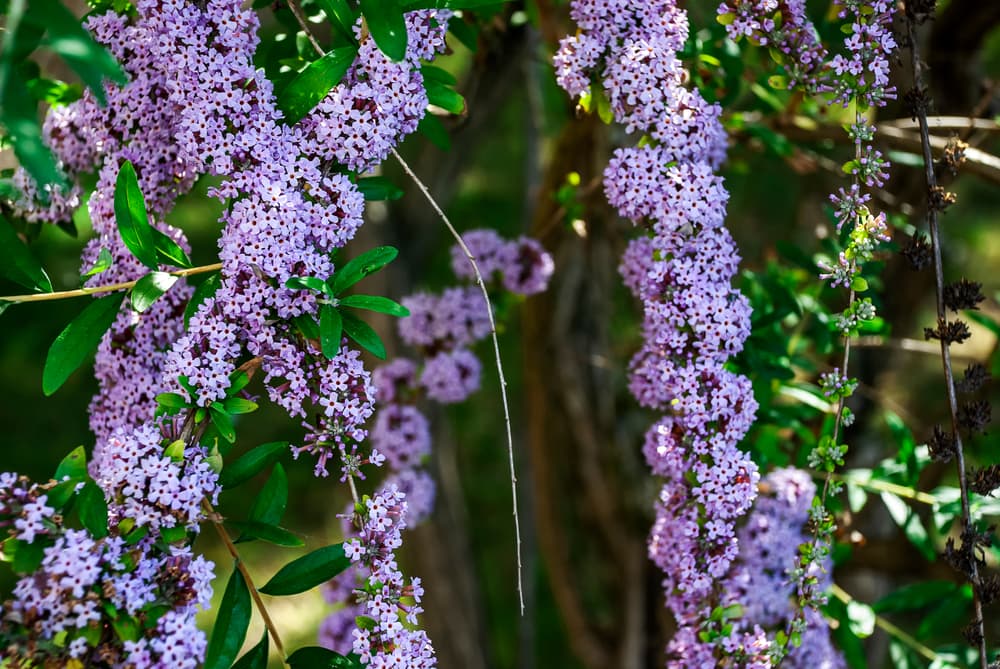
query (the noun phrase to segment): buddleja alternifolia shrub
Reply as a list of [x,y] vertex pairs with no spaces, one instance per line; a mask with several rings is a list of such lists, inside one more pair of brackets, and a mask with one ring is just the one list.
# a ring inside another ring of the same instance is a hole
[[[1,610],[0,653],[4,667],[265,667],[272,651],[293,667],[436,667],[432,641],[421,628],[423,584],[398,566],[406,530],[428,517],[434,506],[429,405],[462,403],[479,387],[484,365],[472,347],[496,332],[486,294],[529,296],[545,290],[555,265],[539,241],[472,229],[450,250],[455,286],[394,299],[356,292],[401,252],[390,246],[344,251],[364,223],[365,202],[401,194],[377,169],[417,129],[440,141],[443,128],[433,115],[465,109],[451,75],[429,63],[448,49],[449,26],[468,38],[479,0],[407,3],[331,0],[273,6],[298,32],[295,51],[260,68],[262,51],[290,47],[260,42],[258,6],[233,0],[102,0],[81,23],[56,0],[9,1],[0,66],[0,119],[20,165],[2,180],[1,255],[4,276],[37,292],[0,301],[0,311],[22,302],[78,297],[88,303],[51,345],[41,384],[52,395],[95,349],[98,391],[88,407],[94,447],[70,452],[47,482],[0,474],[3,555],[16,581]],[[976,282],[943,283],[937,213],[953,200],[936,178],[959,167],[965,145],[957,141],[934,163],[914,31],[934,10],[879,0],[838,0],[814,17],[801,0],[730,0],[718,6],[713,25],[693,26],[679,3],[572,0],[568,11],[576,32],[553,45],[556,81],[580,107],[625,131],[602,176],[607,201],[636,230],[621,256],[620,274],[641,309],[641,344],[627,366],[629,391],[654,417],[641,448],[657,486],[648,543],[675,627],[666,648],[667,667],[865,667],[860,641],[879,626],[889,634],[896,666],[988,664],[984,609],[999,591],[986,569],[993,536],[972,515],[999,480],[995,464],[967,472],[962,441],[982,432],[990,418],[988,401],[957,402],[955,392],[974,393],[990,379],[982,364],[954,380],[948,346],[968,337],[967,325],[943,312],[976,309],[984,299]],[[915,227],[884,207],[890,164],[878,145],[878,113],[897,98],[889,71],[902,42],[913,50],[914,89],[905,97],[919,123],[927,170],[930,243],[917,234],[902,251],[918,269],[935,264],[939,323],[926,336],[940,340],[952,421],[919,447],[895,412],[881,412],[899,450],[873,468],[845,468],[859,380],[849,374],[858,337],[887,333],[877,310],[885,252]],[[766,110],[807,128],[836,119],[846,152],[816,255],[790,248],[764,271],[744,270],[726,222],[729,195],[722,175],[736,140],[751,136],[782,157],[792,153]],[[869,606],[833,583],[833,565],[851,551],[841,521],[864,506],[877,493],[892,518],[927,558],[940,551],[972,586],[914,583]],[[307,459],[319,485],[344,485],[352,501],[340,514],[342,543],[313,547],[262,583],[253,583],[239,553],[239,540],[303,547],[293,521],[282,518],[289,493],[285,467]],[[23,241],[43,224],[63,227],[83,207],[94,229],[80,260],[81,289],[58,292]],[[969,652],[946,645],[934,650],[878,614],[974,603]],[[194,267],[187,236],[166,218],[201,179],[221,208],[217,263]],[[333,610],[317,631],[319,645],[289,649],[259,593],[286,597],[320,587]],[[263,401],[287,413],[289,441],[253,445],[236,428]],[[364,312],[392,315],[410,354],[367,369],[363,352],[385,360],[386,348]],[[234,560],[227,583],[192,545],[204,526],[212,525]],[[957,458],[960,486],[917,492],[917,478],[926,463]],[[82,79],[83,87],[44,78],[30,56],[37,48],[52,50]],[[219,494],[267,472],[267,481],[249,510],[224,508]],[[223,591],[210,633],[197,628],[194,614],[209,607],[214,587]],[[268,628],[259,642],[240,656],[254,615]],[[764,108],[740,98],[746,80]],[[907,501],[931,505],[931,520],[909,507]],[[904,41],[894,35],[894,21],[909,28]],[[49,103],[40,124],[35,101]]]

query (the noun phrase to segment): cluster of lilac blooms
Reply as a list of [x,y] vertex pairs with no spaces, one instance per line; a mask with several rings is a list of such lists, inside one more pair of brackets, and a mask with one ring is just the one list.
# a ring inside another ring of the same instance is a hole
[[[581,31],[563,39],[555,59],[558,82],[572,95],[587,101],[594,85],[602,86],[618,123],[650,140],[616,151],[603,177],[609,202],[646,232],[629,244],[620,267],[624,281],[643,305],[643,346],[630,366],[630,390],[642,405],[667,412],[647,433],[643,451],[652,470],[664,480],[649,541],[649,556],[663,571],[667,602],[679,626],[668,648],[668,667],[715,667],[721,657],[738,658],[741,666],[769,668],[780,653],[774,640],[778,620],[760,616],[750,605],[759,594],[738,588],[735,579],[749,568],[762,537],[736,525],[755,500],[760,475],[755,464],[737,445],[751,425],[757,406],[748,380],[726,369],[726,362],[740,350],[750,331],[748,301],[730,285],[740,259],[724,223],[727,192],[715,171],[725,157],[726,135],[719,119],[721,110],[685,86],[688,77],[677,54],[689,35],[686,13],[672,0],[643,4],[575,0],[570,10]],[[719,11],[731,28],[801,59],[789,69],[799,80],[813,77],[823,53],[799,3],[760,2],[724,5]],[[793,617],[795,586],[790,574],[794,559],[774,571],[781,584],[783,620]],[[713,627],[712,612],[730,606],[739,624]],[[816,646],[829,647],[828,631],[817,613]],[[784,518],[788,532],[801,534],[803,518]]]
[[663,571],[667,603],[678,622],[678,633],[668,649],[668,667],[713,667],[718,653],[766,653],[768,640],[738,636],[704,640],[699,631],[720,598],[719,583],[729,574],[738,553],[736,521],[748,511],[756,495],[758,468],[737,445],[750,426],[757,406],[748,380],[725,369],[726,360],[739,351],[749,332],[749,304],[730,284],[739,263],[733,241],[723,225],[727,194],[715,170],[725,155],[726,136],[719,119],[721,110],[684,85],[688,78],[677,55],[688,35],[687,14],[672,0],[642,4],[576,0],[570,10],[580,29],[579,34],[563,39],[556,58],[557,80],[572,95],[590,96],[591,85],[602,85],[618,123],[655,141],[617,150],[603,177],[608,201],[647,233],[630,243],[620,268],[628,286],[643,303],[643,347],[631,363],[630,388],[641,404],[667,413],[648,432],[644,452],[652,470],[664,480],[649,541],[649,556]]
[[[214,565],[193,553],[188,546],[170,545],[165,551],[155,546],[154,534],[131,534],[138,525],[126,520],[125,507],[112,505],[110,536],[96,537],[87,531],[66,528],[62,515],[46,503],[58,481],[41,486],[11,473],[0,474],[0,523],[9,542],[18,542],[13,547],[15,569],[21,558],[16,554],[37,552],[38,567],[16,581],[11,600],[3,603],[0,625],[0,661],[17,663],[28,657],[42,664],[55,663],[59,666],[176,667],[195,669],[205,649],[205,638],[195,625],[195,610],[209,606]],[[122,643],[111,630],[123,630],[128,639]],[[5,553],[13,545],[5,542]]]
[[[153,226],[189,251],[181,232],[163,223],[163,218],[200,175],[214,175],[222,181],[211,192],[226,204],[220,241],[221,279],[218,290],[201,303],[185,331],[182,315],[192,290],[178,283],[143,315],[126,308],[100,347],[96,367],[101,389],[91,405],[91,423],[98,440],[89,470],[107,497],[112,528],[148,529],[148,538],[108,558],[109,564],[138,578],[143,560],[171,560],[188,549],[172,546],[168,556],[157,552],[155,538],[168,527],[197,531],[203,500],[214,500],[219,486],[203,449],[188,442],[179,461],[164,454],[164,443],[179,436],[197,440],[168,418],[156,418],[156,395],[190,387],[192,404],[205,407],[226,397],[239,361],[248,358],[262,371],[268,396],[293,416],[319,415],[304,450],[317,455],[317,473],[326,473],[326,461],[368,436],[364,426],[374,413],[374,386],[356,351],[346,346],[330,361],[293,321],[316,316],[318,295],[285,287],[292,277],[330,277],[335,271],[331,253],[348,243],[362,223],[364,199],[347,175],[328,169],[334,160],[360,171],[375,166],[405,134],[413,132],[427,104],[419,65],[443,49],[449,11],[420,11],[407,14],[410,48],[403,62],[393,63],[365,36],[358,57],[345,78],[307,119],[292,128],[283,124],[270,82],[253,65],[258,20],[239,0],[137,0],[127,16],[113,11],[88,17],[88,28],[122,63],[130,78],[127,86],[107,88],[108,105],[101,107],[89,91],[76,103],[51,110],[46,122],[46,138],[70,178],[98,167],[98,185],[88,205],[96,234],[83,255],[85,272],[108,250],[112,267],[90,278],[91,285],[136,280],[146,271],[120,240],[113,205],[116,176],[125,159],[134,163]],[[119,652],[132,667],[195,666],[204,654],[205,638],[194,626],[194,607],[208,602],[210,578],[192,579],[182,567],[171,567],[156,577],[179,593],[196,584],[200,590],[160,618],[161,634],[150,644],[126,641]],[[28,203],[35,191],[25,186],[21,206],[30,220],[56,220],[75,207],[77,190],[50,192],[50,204]],[[112,539],[88,542],[73,534],[77,553],[91,551],[100,563],[117,534]],[[394,648],[391,625],[372,652],[374,667]],[[56,607],[73,607],[62,589],[42,593]],[[96,645],[88,638],[73,643],[79,652],[92,652]],[[59,630],[41,624],[48,638]],[[99,603],[101,589],[85,597]]]
[[718,20],[726,26],[727,33],[732,40],[746,39],[781,54],[782,62],[788,75],[788,86],[804,86],[811,89],[817,89],[822,81],[820,75],[824,68],[827,54],[812,23],[807,17],[805,0],[727,0],[718,7]]
[[372,667],[401,667],[423,669],[437,666],[434,651],[424,631],[416,629],[417,617],[423,610],[420,601],[423,595],[420,579],[415,577],[408,582],[401,573],[395,558],[395,552],[402,544],[401,532],[405,529],[408,504],[406,496],[393,485],[387,485],[370,498],[366,497],[354,519],[357,526],[357,536],[345,542],[345,552],[354,564],[344,575],[360,579],[361,584],[350,594],[359,595],[360,604],[341,609],[325,622],[320,633],[321,642],[338,631],[345,636],[349,630],[349,646],[342,651],[356,653],[364,665]]
[[[798,566],[799,546],[809,540],[807,525],[816,488],[808,473],[794,468],[775,469],[761,480],[759,488],[760,493],[745,523],[738,531],[739,553],[735,566],[728,576],[724,585],[727,595],[722,601],[723,607],[736,602],[742,607],[742,617],[734,623],[740,631],[759,637],[767,630],[787,630],[799,612],[793,575]],[[832,644],[828,627],[821,612],[813,608],[804,610],[806,625],[801,634],[801,644],[793,649],[780,665],[796,669],[838,669],[845,666],[843,657]],[[826,590],[832,583],[828,573],[831,560],[822,565],[811,565],[809,574],[817,579],[819,588]]]
[[[435,483],[423,466],[431,451],[430,421],[417,405],[424,398],[443,404],[462,402],[480,387],[481,363],[470,347],[491,333],[488,308],[479,287],[473,284],[474,271],[462,248],[456,244],[451,248],[452,270],[466,285],[448,288],[439,294],[420,292],[402,299],[411,314],[398,322],[399,338],[422,354],[422,360],[400,357],[376,369],[373,374],[379,408],[370,436],[373,452],[387,464],[388,474],[382,486],[383,494],[404,494],[409,525],[414,526],[423,521],[434,509]],[[467,231],[462,238],[475,260],[486,283],[497,283],[511,293],[526,296],[545,291],[554,268],[553,259],[536,240],[524,236],[509,241],[490,229]],[[325,620],[319,634],[321,644],[341,653],[351,652],[355,617],[367,615],[357,597],[354,585],[363,576],[354,568],[343,573],[329,583],[324,592],[327,601],[340,607]]]

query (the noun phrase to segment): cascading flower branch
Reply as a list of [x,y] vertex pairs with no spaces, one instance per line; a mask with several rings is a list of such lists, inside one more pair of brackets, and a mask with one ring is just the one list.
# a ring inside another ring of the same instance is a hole
[[[21,593],[63,615],[76,610],[75,597],[100,605],[111,624],[86,616],[72,619],[79,635],[56,639],[67,624],[35,625],[15,605],[4,606],[4,620],[29,627],[4,628],[8,648],[20,653],[21,643],[45,644],[56,658],[104,658],[113,666],[194,667],[204,658],[205,638],[193,623],[196,605],[205,606],[210,596],[211,564],[191,557],[189,545],[209,503],[215,503],[220,486],[207,451],[197,444],[211,422],[222,439],[235,438],[225,408],[234,401],[246,408],[246,375],[262,369],[268,396],[292,415],[320,414],[314,429],[325,433],[310,445],[322,471],[331,455],[338,460],[367,436],[365,424],[374,411],[374,388],[357,352],[344,343],[330,356],[311,335],[323,297],[288,286],[293,278],[333,276],[332,252],[347,243],[362,224],[363,198],[349,176],[328,161],[341,160],[363,170],[377,164],[405,134],[413,132],[426,104],[419,63],[442,50],[449,12],[419,11],[406,16],[410,48],[401,63],[389,60],[366,35],[348,75],[302,125],[284,125],[269,81],[253,65],[258,18],[236,0],[137,0],[128,14],[98,13],[87,20],[96,37],[124,62],[131,81],[121,89],[108,86],[109,106],[100,108],[90,95],[53,113],[46,125],[50,145],[71,177],[97,166],[100,179],[89,209],[98,235],[85,252],[84,268],[103,269],[99,281],[137,279],[150,264],[119,236],[114,200],[124,168],[134,164],[154,227],[174,241],[156,243],[181,258],[187,246],[179,232],[157,223],[202,173],[222,178],[212,193],[226,204],[220,245],[221,275],[214,293],[206,292],[188,310],[191,318],[185,333],[182,315],[191,290],[173,290],[142,314],[127,308],[103,343],[96,362],[102,390],[91,405],[93,428],[98,438],[87,484],[107,501],[109,528],[81,533],[63,532],[45,521],[45,508],[28,507],[26,531],[17,539],[29,546],[40,536],[40,558],[56,550],[92,553],[95,565],[109,564],[110,575],[90,574],[83,590],[47,586],[44,577],[29,582],[40,594]],[[118,571],[176,594],[179,600],[145,594],[140,585],[122,585],[139,593],[120,604],[113,596]],[[389,635],[368,650],[373,667],[399,656]],[[165,392],[186,407],[159,415],[156,398]],[[433,651],[426,639],[414,666],[433,666]],[[36,206],[39,221],[60,214],[62,205]],[[193,579],[177,561],[186,555],[203,576]],[[142,629],[133,632],[129,616],[142,620]],[[6,491],[17,479],[6,476],[0,489]],[[342,102],[353,108],[346,118],[339,111]],[[55,567],[49,570],[58,584],[63,576]],[[405,506],[401,492],[392,504]],[[365,461],[378,464],[377,451]]]
[[632,361],[630,388],[642,405],[668,412],[648,433],[644,451],[652,470],[664,480],[649,541],[649,555],[663,571],[667,602],[679,626],[668,648],[668,667],[714,667],[723,655],[759,656],[767,652],[767,642],[752,632],[729,634],[723,626],[711,627],[713,612],[721,602],[721,581],[730,571],[738,552],[736,524],[755,499],[759,475],[755,463],[736,446],[750,426],[757,406],[748,380],[726,369],[726,361],[739,351],[749,332],[749,303],[730,285],[739,263],[733,241],[723,225],[727,194],[715,170],[725,157],[726,136],[719,119],[721,109],[684,85],[688,77],[677,55],[688,35],[687,15],[671,0],[641,4],[577,0],[570,8],[580,33],[563,39],[555,59],[558,82],[572,95],[588,100],[606,94],[615,117],[629,132],[645,135],[640,145],[617,150],[603,177],[607,197],[623,216],[633,220],[647,233],[630,244],[620,267],[626,283],[643,304],[643,347]]

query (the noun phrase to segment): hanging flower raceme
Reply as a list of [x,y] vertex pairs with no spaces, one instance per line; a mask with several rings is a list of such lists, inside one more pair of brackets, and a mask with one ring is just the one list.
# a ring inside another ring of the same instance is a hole
[[723,226],[727,193],[715,171],[725,154],[725,133],[719,120],[720,108],[684,86],[687,76],[677,54],[689,34],[686,13],[669,0],[639,5],[578,0],[570,8],[581,32],[563,40],[556,57],[557,79],[571,95],[591,98],[591,85],[603,87],[616,120],[630,133],[642,133],[654,141],[617,150],[603,177],[608,201],[647,233],[630,244],[620,268],[627,284],[643,303],[643,346],[632,362],[630,388],[641,404],[668,412],[648,433],[645,453],[652,470],[664,479],[649,543],[649,555],[663,571],[667,601],[680,627],[668,650],[671,667],[714,667],[717,653],[767,656],[767,638],[698,634],[722,595],[717,585],[730,571],[737,553],[736,521],[747,512],[755,496],[759,474],[756,465],[736,446],[751,424],[756,407],[748,380],[725,369],[725,362],[740,349],[749,332],[749,305],[730,285],[739,261],[732,240]]

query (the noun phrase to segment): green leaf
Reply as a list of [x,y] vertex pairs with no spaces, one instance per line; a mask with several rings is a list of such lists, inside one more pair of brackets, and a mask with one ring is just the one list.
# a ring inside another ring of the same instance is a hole
[[369,201],[398,200],[405,192],[385,177],[379,176],[358,178],[356,184],[364,199]]
[[126,293],[117,293],[96,299],[81,312],[58,336],[49,350],[43,371],[42,388],[46,396],[52,395],[87,358],[97,348],[104,334],[114,323]]
[[221,284],[221,276],[218,274],[212,274],[196,288],[185,310],[184,316],[185,328],[187,328],[191,319],[197,311],[200,306],[209,298],[213,296]]
[[284,528],[255,521],[227,521],[227,523],[249,537],[258,539],[284,547],[302,547],[304,543],[301,538]]
[[140,626],[136,619],[128,615],[122,614],[112,620],[112,627],[120,640],[134,642],[140,638]]
[[[20,163],[39,185],[56,184],[63,187],[67,185],[65,177],[58,167],[44,140],[38,117],[38,105],[36,100],[25,92],[34,73],[26,70],[34,64],[23,62],[37,45],[44,32],[44,27],[38,27],[25,20],[26,0],[11,0],[5,4],[5,34],[0,55],[0,122],[7,131],[6,137],[10,142]],[[47,190],[40,188],[38,192],[42,200],[47,200]]]
[[289,446],[288,442],[269,442],[254,448],[229,465],[224,468],[220,477],[220,485],[224,488],[233,488],[250,479],[271,464],[277,461]]
[[427,114],[418,122],[418,131],[422,134],[434,145],[443,151],[449,151],[451,143],[449,134],[442,121],[432,114]]
[[155,271],[146,274],[137,281],[131,292],[131,305],[136,312],[143,313],[176,283],[179,277],[165,272]]
[[868,290],[869,286],[868,282],[865,278],[860,276],[857,276],[852,279],[851,284],[851,289],[856,292],[864,292]]
[[407,11],[412,11],[420,9],[442,9],[463,10],[500,5],[509,0],[411,0],[403,5]]
[[386,314],[398,317],[405,317],[410,315],[409,310],[405,307],[394,301],[388,298],[378,296],[362,295],[351,295],[340,299],[340,305],[345,306],[372,311]]
[[158,394],[155,398],[156,402],[161,406],[165,408],[176,409],[181,409],[187,407],[189,403],[188,399],[177,393],[165,393],[167,392]]
[[278,97],[277,104],[282,111],[289,125],[293,125],[304,117],[341,81],[353,62],[357,54],[357,47],[347,46],[333,49],[303,69],[285,88]]
[[452,114],[459,115],[463,114],[466,110],[466,102],[463,96],[450,87],[441,82],[430,79],[425,79],[424,84],[428,99],[428,103],[444,110]]
[[383,360],[387,357],[384,345],[371,326],[349,313],[341,313],[345,333],[359,345],[370,352],[378,358]]
[[108,507],[102,490],[94,481],[88,480],[78,494],[78,510],[82,524],[94,538],[100,539],[108,536]]
[[217,616],[207,648],[203,669],[229,669],[236,657],[244,641],[251,617],[251,595],[241,572],[234,566],[219,607]]
[[226,412],[230,415],[239,415],[251,413],[258,409],[258,404],[250,400],[236,397],[229,397],[222,402]]
[[269,652],[269,640],[268,631],[265,630],[260,641],[250,650],[241,657],[236,663],[232,665],[232,669],[266,669]]
[[355,13],[345,0],[317,0],[316,2],[326,15],[340,37],[350,43],[357,43],[353,30],[357,18]]
[[928,561],[933,562],[936,558],[936,549],[920,518],[900,497],[888,492],[882,492],[880,496],[894,521],[903,531],[912,544],[921,552]]
[[902,587],[892,592],[876,602],[871,608],[878,613],[908,611],[927,607],[947,599],[956,594],[960,586],[952,581],[924,581]]
[[112,266],[113,262],[113,258],[110,252],[107,248],[102,247],[100,250],[99,255],[93,266],[83,274],[81,278],[88,278],[104,272]]
[[350,657],[346,657],[328,649],[316,646],[299,648],[286,659],[287,664],[293,669],[363,669],[359,661]]
[[44,558],[44,554],[45,544],[36,537],[36,541],[32,543],[28,543],[22,540],[17,540],[14,545],[14,555],[12,565],[12,570],[18,574],[26,574],[35,572],[41,564]]
[[0,272],[5,277],[32,290],[44,292],[51,292],[53,288],[50,280],[40,263],[36,259],[26,245],[21,240],[4,217],[0,215]]
[[138,260],[155,271],[158,267],[158,258],[155,240],[152,232],[144,199],[138,184],[136,172],[131,162],[127,160],[121,166],[116,182],[114,198],[114,208],[117,225],[122,239],[126,246]]
[[255,499],[250,511],[250,520],[268,525],[276,526],[281,520],[287,507],[288,495],[288,479],[283,466],[278,461],[274,466],[271,475]]
[[285,283],[285,287],[294,290],[310,290],[322,293],[326,291],[326,281],[317,277],[290,277]]
[[275,596],[295,595],[309,590],[333,578],[344,571],[351,565],[351,560],[345,556],[343,544],[337,544],[318,549],[285,565],[260,589],[262,593]]
[[330,304],[323,304],[320,309],[320,336],[322,352],[327,359],[332,359],[338,354],[340,349],[343,330],[343,321],[341,313]]
[[352,259],[343,265],[335,274],[329,284],[330,291],[333,295],[337,295],[360,280],[382,268],[398,256],[398,250],[390,246],[381,246],[370,250]]
[[220,404],[216,402],[212,404],[209,410],[212,422],[222,437],[229,443],[235,443],[236,438],[236,434],[232,419]]
[[83,445],[76,448],[63,458],[56,470],[54,477],[55,480],[62,481],[66,479],[75,480],[81,480],[87,476],[86,454]]
[[397,0],[360,0],[359,7],[366,21],[371,34],[380,50],[391,59],[398,62],[405,58],[407,46],[407,31],[402,8]]
[[160,527],[160,536],[162,540],[168,544],[179,544],[188,540],[188,530],[183,526],[176,526],[172,527]]
[[107,50],[97,43],[83,27],[78,19],[58,0],[30,0],[28,13],[25,19],[48,31],[48,36],[45,42],[52,50],[58,53],[91,90],[101,106],[106,103],[103,87],[105,79],[124,85],[127,81],[125,73]]
[[292,321],[305,338],[311,340],[317,340],[320,336],[320,331],[318,325],[313,317],[308,315],[303,314],[292,318]]
[[151,228],[157,254],[160,262],[164,264],[182,268],[188,268],[192,267],[192,262],[182,247],[170,237],[156,228]]

